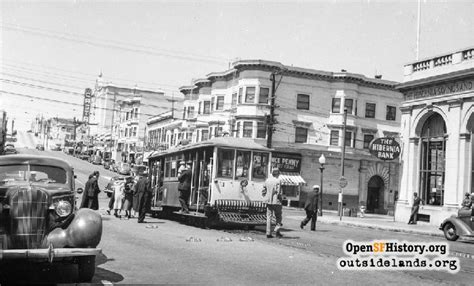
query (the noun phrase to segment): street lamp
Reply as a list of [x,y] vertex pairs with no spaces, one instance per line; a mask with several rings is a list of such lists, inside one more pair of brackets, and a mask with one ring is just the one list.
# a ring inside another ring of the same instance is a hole
[[321,154],[320,159],[319,157],[320,168],[319,168],[321,172],[320,181],[320,216],[323,216],[323,196],[322,198],[323,192],[323,176],[324,166],[326,162],[326,158],[325,158],[324,154]]

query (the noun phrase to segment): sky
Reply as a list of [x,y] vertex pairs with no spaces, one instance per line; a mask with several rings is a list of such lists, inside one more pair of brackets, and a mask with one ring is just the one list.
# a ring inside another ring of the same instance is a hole
[[[1,68],[0,93],[0,109],[6,110],[10,119],[15,119],[15,127],[27,129],[35,116],[52,117],[81,118],[84,88],[93,88],[97,77],[101,72],[105,81],[118,85],[164,91],[167,96],[179,96],[179,87],[190,84],[195,79],[205,77],[208,73],[228,70],[231,62],[240,59],[264,59],[298,67],[337,72],[342,69],[370,77],[380,73],[386,80],[403,81],[403,65],[416,60],[417,18],[418,0],[404,1],[227,1],[8,1],[0,0],[0,64]],[[443,1],[421,0],[419,59],[430,57],[474,46],[474,0]]]

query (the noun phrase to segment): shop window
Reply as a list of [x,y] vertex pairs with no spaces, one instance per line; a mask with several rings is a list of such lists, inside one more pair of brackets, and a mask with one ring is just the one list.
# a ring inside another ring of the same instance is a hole
[[363,147],[364,149],[368,149],[371,141],[374,139],[374,135],[370,134],[365,134],[364,136],[364,140]]
[[295,130],[295,143],[305,143],[307,142],[308,130],[307,128],[301,127],[296,127]]
[[333,146],[338,146],[339,144],[339,131],[337,130],[331,130],[330,137],[330,145]]
[[297,97],[297,109],[308,110],[309,110],[310,96],[306,94],[298,94]]
[[266,138],[266,126],[264,122],[257,122],[257,138]]
[[251,121],[244,121],[243,124],[243,137],[246,138],[252,138],[253,126],[253,122]]
[[210,114],[210,101],[204,101],[203,106],[203,114]]
[[269,157],[268,153],[266,153],[254,152],[253,157],[253,164],[252,177],[254,180],[257,179],[266,179],[267,176]]
[[234,150],[224,149],[219,149],[218,152],[218,158],[217,177],[232,178],[233,174],[234,160]]
[[376,106],[376,104],[374,103],[366,103],[365,116],[367,118],[375,118]]
[[332,101],[332,113],[340,113],[341,99],[339,98],[333,98]]
[[254,87],[246,87],[245,102],[246,103],[254,103],[255,101],[255,92],[256,88]]
[[394,106],[387,106],[386,120],[390,120],[392,121],[396,120],[396,107]]
[[248,179],[249,174],[250,162],[250,151],[237,151],[236,167],[236,171],[235,178],[238,179]]
[[268,104],[269,90],[269,88],[266,88],[260,87],[259,94],[259,103],[266,104]]
[[224,96],[217,96],[216,99],[216,110],[223,110],[224,108]]
[[446,143],[445,137],[446,131],[446,125],[440,114],[434,114],[428,118],[424,125],[423,125],[421,137],[421,147],[422,151],[421,156],[420,181],[421,199],[428,205],[433,205],[442,206],[444,202],[445,161]]

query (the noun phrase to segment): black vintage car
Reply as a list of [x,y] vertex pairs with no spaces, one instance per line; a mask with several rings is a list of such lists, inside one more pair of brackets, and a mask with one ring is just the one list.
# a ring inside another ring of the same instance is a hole
[[80,209],[76,211],[75,200],[76,195],[73,168],[65,161],[44,156],[25,155],[0,156],[0,270],[2,265],[17,261],[45,263],[76,263],[78,267],[78,277],[81,282],[87,282],[93,278],[95,271],[95,258],[101,251],[97,246],[101,240],[102,230],[102,221],[99,214],[89,209]]
[[470,239],[474,238],[474,216],[473,212],[470,208],[468,209],[462,208],[458,210],[458,215],[456,216],[454,215],[444,220],[440,227],[440,228],[444,233],[446,239],[452,241],[456,241],[459,237],[470,238]]

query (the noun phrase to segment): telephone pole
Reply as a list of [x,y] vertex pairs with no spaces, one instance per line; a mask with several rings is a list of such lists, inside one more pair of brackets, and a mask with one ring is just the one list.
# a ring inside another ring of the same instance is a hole
[[[341,177],[340,179],[341,181],[345,179],[344,176],[344,172],[345,152],[346,131],[347,113],[347,109],[348,108],[344,107],[343,127],[342,131],[343,133],[342,147],[341,162]],[[341,188],[339,196],[340,196],[339,201],[340,199],[340,220],[342,220],[343,210],[343,190],[345,186],[344,185],[340,185]]]
[[271,99],[270,110],[269,119],[267,125],[267,146],[268,148],[272,148],[272,143],[274,119],[275,115],[275,90],[276,92],[275,83],[275,77],[276,73],[272,72],[270,76],[270,79],[272,83],[271,88]]

